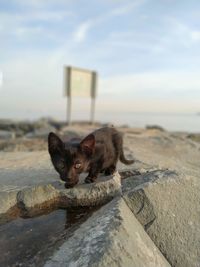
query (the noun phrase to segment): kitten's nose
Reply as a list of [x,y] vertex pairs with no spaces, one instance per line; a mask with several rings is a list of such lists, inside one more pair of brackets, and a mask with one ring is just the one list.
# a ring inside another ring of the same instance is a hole
[[64,184],[68,187],[72,187],[76,185],[78,183],[79,179],[75,178],[75,179],[68,178],[64,181],[66,181],[66,184]]
[[65,183],[65,188],[72,188],[75,184],[74,183],[70,183],[69,185],[69,183]]

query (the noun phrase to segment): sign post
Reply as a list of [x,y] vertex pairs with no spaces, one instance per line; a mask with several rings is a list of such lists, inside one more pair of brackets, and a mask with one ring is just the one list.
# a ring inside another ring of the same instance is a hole
[[91,123],[94,123],[95,103],[97,84],[97,73],[94,71],[92,71],[75,67],[68,66],[64,66],[64,92],[67,97],[67,121],[69,125],[71,122],[71,111],[72,97],[78,96],[85,97],[91,97]]

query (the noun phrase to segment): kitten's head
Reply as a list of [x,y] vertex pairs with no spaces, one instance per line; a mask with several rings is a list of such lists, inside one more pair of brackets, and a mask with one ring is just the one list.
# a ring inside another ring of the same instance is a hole
[[61,179],[66,182],[66,187],[72,187],[76,185],[79,181],[79,174],[83,172],[87,171],[91,158],[94,152],[95,142],[95,137],[91,134],[89,135],[81,141],[73,140],[67,143],[65,143],[55,134],[51,132],[48,137],[48,150],[51,157],[51,160],[55,169],[59,174]]

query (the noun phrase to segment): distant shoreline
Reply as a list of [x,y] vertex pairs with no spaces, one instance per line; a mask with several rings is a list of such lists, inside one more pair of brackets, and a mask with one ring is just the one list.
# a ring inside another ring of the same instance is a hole
[[[104,112],[96,112],[95,117],[95,123],[96,127],[100,127],[103,125],[115,125],[116,127],[120,127],[125,126],[131,128],[143,128],[155,126],[166,130],[170,132],[181,132],[196,133],[200,133],[200,124],[199,119],[200,113],[192,114],[178,114],[174,115],[153,113],[150,114],[146,113],[139,113],[127,112],[129,113],[121,112],[112,112],[108,113]],[[13,124],[18,123],[20,124],[25,123],[29,124],[29,125],[44,121],[48,122],[49,121],[56,125],[67,125],[67,121],[63,119],[59,119],[50,116],[46,116],[38,119],[36,118],[24,119],[0,118],[0,123],[5,122]],[[77,112],[72,114],[72,123],[84,125],[89,123],[88,119],[90,114],[86,113],[81,113]]]

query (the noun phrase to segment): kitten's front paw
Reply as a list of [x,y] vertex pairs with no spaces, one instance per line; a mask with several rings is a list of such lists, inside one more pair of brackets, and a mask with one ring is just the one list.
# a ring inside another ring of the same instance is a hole
[[85,179],[85,183],[93,183],[94,181],[95,180],[90,177],[86,177]]

